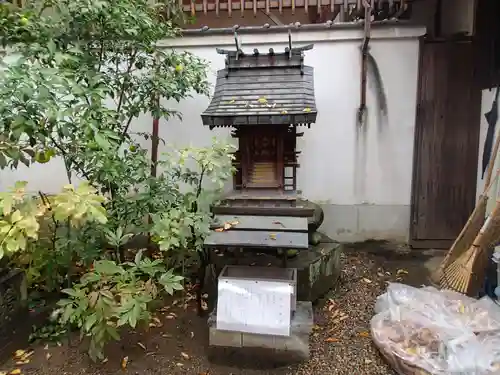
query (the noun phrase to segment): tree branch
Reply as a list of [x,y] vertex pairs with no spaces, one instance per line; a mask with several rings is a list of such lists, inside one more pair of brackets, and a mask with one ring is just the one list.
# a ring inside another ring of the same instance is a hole
[[125,95],[126,84],[128,81],[128,77],[131,72],[138,51],[136,50],[131,53],[131,54],[127,68],[121,87],[118,104],[117,109],[117,113],[119,114]]

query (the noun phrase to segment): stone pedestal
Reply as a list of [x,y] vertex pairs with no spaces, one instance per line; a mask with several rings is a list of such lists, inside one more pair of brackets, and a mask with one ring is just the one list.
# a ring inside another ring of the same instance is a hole
[[212,312],[208,320],[209,332],[209,356],[211,360],[234,361],[244,364],[249,360],[251,365],[252,360],[254,363],[258,352],[259,360],[267,362],[271,365],[282,364],[306,360],[309,358],[309,337],[313,327],[313,311],[311,302],[297,301],[296,310],[292,317],[291,324],[291,331],[290,336],[278,336],[226,331],[221,331],[216,328],[216,311]]
[[[332,240],[325,236],[322,236],[321,240],[317,245],[311,246],[309,251],[299,251],[296,256],[288,259],[287,263],[287,267],[297,269],[297,300],[314,302],[335,287],[341,270],[340,255],[343,250],[343,245]],[[274,256],[260,253],[248,253],[235,255],[231,253],[217,253],[221,256],[214,256],[213,260],[217,276],[225,266],[235,264],[244,266],[267,267],[282,267],[282,260]],[[210,295],[213,299],[210,304],[214,304],[217,294],[217,286],[212,284],[208,289]],[[214,280],[211,278],[206,281],[213,284]]]

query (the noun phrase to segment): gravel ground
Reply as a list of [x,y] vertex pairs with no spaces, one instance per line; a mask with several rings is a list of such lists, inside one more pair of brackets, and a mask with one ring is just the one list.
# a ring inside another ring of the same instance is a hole
[[[174,375],[186,374],[193,375],[307,375],[319,374],[340,375],[390,375],[394,373],[380,356],[369,335],[369,323],[373,313],[374,300],[385,290],[388,281],[400,281],[417,286],[425,283],[427,272],[424,266],[425,259],[403,255],[390,251],[380,251],[375,254],[373,250],[381,249],[379,244],[366,245],[349,248],[343,256],[343,269],[338,288],[315,306],[315,325],[311,340],[311,360],[288,367],[273,368],[270,364],[260,363],[251,369],[239,368],[236,364],[216,365],[208,361],[205,351],[208,342],[206,321],[196,316],[191,304],[187,310],[174,306],[169,308],[159,316],[162,325],[141,333],[133,332],[123,335],[121,342],[110,344],[106,351],[107,361],[102,364],[94,364],[88,359],[83,346],[78,344],[78,336],[73,337],[73,344],[51,345],[47,346],[43,344],[25,349],[34,351],[29,363],[17,366],[12,360],[0,366],[0,370],[9,372],[19,368],[22,374],[45,375],[165,374]],[[121,368],[123,357],[128,357],[126,369]]]

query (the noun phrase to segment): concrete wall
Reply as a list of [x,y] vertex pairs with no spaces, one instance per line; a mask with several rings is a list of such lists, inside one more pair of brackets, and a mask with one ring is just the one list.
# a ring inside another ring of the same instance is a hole
[[[302,151],[299,160],[301,167],[298,172],[298,187],[306,198],[324,204],[325,221],[321,229],[339,241],[355,241],[369,239],[386,239],[406,241],[409,229],[410,202],[419,48],[418,37],[424,34],[425,28],[384,26],[375,28],[372,33],[371,51],[379,65],[387,96],[389,113],[387,123],[382,125],[378,118],[373,83],[368,81],[368,122],[365,135],[357,134],[356,113],[359,105],[360,75],[360,59],[359,48],[362,37],[362,29],[338,28],[295,32],[292,37],[295,46],[314,42],[314,49],[306,53],[305,63],[315,68],[315,86],[318,114],[317,123],[304,130],[304,137],[298,139],[298,149]],[[179,103],[171,103],[183,113],[183,120],[161,121],[160,134],[166,141],[181,145],[209,145],[212,136],[229,137],[229,130],[225,129],[211,131],[201,124],[200,113],[208,106],[209,97],[196,96]],[[224,56],[216,54],[215,47],[233,48],[234,36],[228,35],[191,36],[163,42],[164,47],[193,52],[210,62],[209,80],[214,84],[217,70],[224,67]],[[4,189],[18,179],[29,180],[32,188],[48,191],[57,190],[65,180],[62,163],[56,159],[46,165],[1,172],[0,188]],[[249,51],[254,48],[267,49],[285,49],[287,33],[270,32],[242,35],[243,49]],[[133,124],[133,129],[145,131],[151,129],[151,117],[143,116]]]

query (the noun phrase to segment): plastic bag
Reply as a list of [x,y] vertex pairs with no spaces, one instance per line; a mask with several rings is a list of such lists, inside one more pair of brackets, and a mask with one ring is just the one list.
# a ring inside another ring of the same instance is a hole
[[432,287],[416,288],[396,283],[389,285],[387,292],[377,298],[375,309],[376,314],[371,322],[372,339],[399,374],[420,374],[423,369],[429,374],[444,375],[475,375],[500,374],[500,307],[487,297],[477,300],[452,291],[441,291]]

